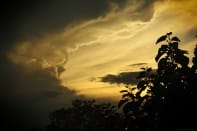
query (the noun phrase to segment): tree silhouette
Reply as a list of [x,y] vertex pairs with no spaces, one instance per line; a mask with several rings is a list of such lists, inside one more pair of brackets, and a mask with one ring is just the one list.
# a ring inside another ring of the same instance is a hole
[[147,112],[151,101],[151,94],[150,90],[153,86],[153,82],[155,78],[155,75],[152,69],[150,68],[142,68],[143,71],[137,76],[137,78],[139,81],[139,82],[136,87],[131,87],[127,86],[127,89],[129,90],[123,90],[119,92],[123,93],[122,98],[119,103],[118,106],[119,108],[122,107],[122,109],[126,117],[127,123],[127,128],[130,130],[136,130],[144,128],[144,129],[148,128],[151,124],[152,122],[150,117],[152,117],[152,115],[148,114],[150,112]]
[[[136,87],[129,87],[129,90],[122,90],[121,93],[123,93],[122,98],[119,103],[119,107],[122,106],[124,113],[128,120],[128,126],[130,130],[147,129],[147,130],[163,128],[170,129],[176,129],[195,128],[193,122],[190,117],[196,114],[194,109],[195,103],[193,102],[196,97],[196,76],[197,62],[196,58],[197,54],[197,48],[195,48],[193,61],[193,65],[190,69],[189,65],[188,67],[189,59],[185,54],[188,52],[179,48],[180,39],[174,35],[172,38],[172,31],[159,38],[156,42],[156,44],[162,43],[154,60],[158,63],[158,68],[155,74],[151,68],[144,68],[137,78],[140,79],[136,89]],[[147,92],[143,95],[141,95],[143,91]],[[136,93],[132,92],[137,89]],[[131,124],[135,123],[134,126]]]
[[[189,80],[190,93],[189,97],[190,103],[190,110],[188,110],[190,118],[191,119],[196,119],[197,114],[196,110],[197,112],[197,101],[196,103],[197,95],[197,45],[194,50],[194,56],[192,60],[193,65],[192,65],[191,69],[190,82]],[[193,127],[195,127],[197,123],[194,121],[191,122]]]
[[[90,131],[117,130],[121,131],[126,130],[132,131],[139,130],[171,130],[182,129],[180,130],[189,129],[196,129],[196,122],[192,119],[196,119],[196,106],[197,104],[196,99],[197,91],[196,93],[197,83],[197,45],[194,51],[194,56],[192,60],[193,65],[188,67],[189,59],[186,55],[188,52],[179,48],[180,40],[177,36],[172,36],[172,32],[170,32],[158,38],[155,45],[160,45],[160,47],[155,58],[157,65],[157,69],[153,69],[149,67],[143,68],[136,78],[138,82],[136,86],[131,86],[129,80],[130,75],[124,72],[124,77],[127,83],[126,89],[119,91],[122,93],[122,97],[118,104],[118,108],[122,109],[123,115],[119,113],[115,106],[108,104],[97,104],[94,100],[88,101],[76,100],[72,102],[72,107],[66,109],[62,108],[53,112],[49,115],[50,120],[50,124],[47,126],[46,131],[63,131],[67,130]],[[117,79],[112,79],[114,84]],[[120,83],[118,78],[118,83]],[[116,78],[116,76],[112,76]]]
[[[186,108],[189,107],[188,102],[188,96],[190,93],[188,82],[189,78],[190,69],[188,66],[189,60],[190,59],[184,55],[187,54],[187,51],[179,49],[178,45],[180,41],[178,37],[175,36],[171,38],[172,33],[171,32],[164,35],[167,38],[163,40],[168,44],[163,44],[160,48],[156,57],[155,58],[156,62],[158,63],[157,76],[155,80],[155,88],[158,88],[158,91],[153,90],[153,95],[154,93],[153,99],[157,99],[156,101],[158,104],[158,98],[162,98],[163,99],[163,103],[159,104],[160,105],[160,109],[159,114],[161,118],[160,126],[162,124],[164,125],[162,126],[173,128],[186,128],[181,126],[186,125],[185,121],[187,117],[186,118],[187,115]],[[157,40],[156,45],[158,42]]]
[[117,111],[114,105],[103,103],[105,104],[98,104],[93,100],[89,101],[75,100],[72,102],[72,106],[71,108],[63,109],[58,110],[51,113],[49,117],[51,122],[50,123],[47,127],[47,131],[71,131],[75,130],[80,131],[94,131],[113,130],[123,130],[123,125],[122,121],[121,114],[117,112]]

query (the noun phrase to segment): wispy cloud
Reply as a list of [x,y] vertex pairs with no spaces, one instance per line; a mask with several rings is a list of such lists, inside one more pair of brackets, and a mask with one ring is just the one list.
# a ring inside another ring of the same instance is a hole
[[[135,76],[139,67],[148,64],[146,65],[156,67],[154,60],[158,47],[154,44],[156,39],[167,32],[171,31],[176,35],[180,36],[182,47],[192,53],[194,45],[194,34],[197,27],[197,21],[196,17],[197,9],[197,4],[195,0],[170,0],[89,0],[45,1],[39,1],[37,0],[32,3],[27,2],[4,5],[10,9],[10,13],[3,9],[1,24],[2,29],[0,33],[1,37],[0,42],[1,66],[0,70],[3,74],[1,79],[5,86],[1,86],[1,93],[6,88],[11,90],[14,95],[27,103],[27,107],[31,107],[30,103],[39,110],[48,109],[55,106],[62,105],[64,101],[74,98],[79,94],[98,98],[110,96],[113,99],[117,99],[118,89],[107,83],[136,84]],[[103,82],[90,81],[90,78],[96,78],[100,76],[106,76],[102,78]],[[127,72],[121,73],[121,71],[130,68]],[[107,74],[119,74],[117,75],[105,75]],[[74,95],[72,90],[75,90]],[[9,57],[5,59],[2,57]]]

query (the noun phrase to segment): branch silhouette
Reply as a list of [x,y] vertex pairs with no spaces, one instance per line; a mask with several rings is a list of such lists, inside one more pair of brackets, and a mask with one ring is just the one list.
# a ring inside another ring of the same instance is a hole
[[[136,87],[131,87],[126,91],[120,91],[123,93],[122,98],[119,103],[123,109],[124,113],[128,120],[128,124],[129,130],[137,130],[144,129],[148,130],[163,129],[193,129],[196,127],[196,123],[193,120],[194,116],[196,116],[196,101],[195,103],[196,95],[196,79],[197,81],[196,66],[197,48],[195,48],[192,68],[188,67],[189,59],[185,54],[188,52],[179,48],[180,39],[176,36],[172,36],[172,31],[160,37],[156,42],[157,45],[161,44],[155,59],[158,65],[157,72],[156,74],[153,73],[151,68],[144,68],[137,78],[140,80]],[[134,89],[138,89],[134,95],[133,91]],[[144,95],[141,95],[143,91],[145,91]]]

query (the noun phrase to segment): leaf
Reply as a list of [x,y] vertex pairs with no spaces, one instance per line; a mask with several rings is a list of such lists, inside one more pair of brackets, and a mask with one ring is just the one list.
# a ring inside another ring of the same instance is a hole
[[170,32],[165,35],[172,35],[172,32]]
[[152,90],[148,89],[147,92],[149,94],[153,93],[152,92]]
[[123,111],[126,116],[130,115],[128,114],[130,113],[128,112],[133,113],[132,109],[133,110],[138,107],[135,107],[135,105],[133,102],[129,102],[125,104],[123,108]]
[[130,90],[132,91],[136,89],[136,87],[134,87]]
[[183,50],[179,50],[180,53],[183,54],[188,54],[188,51]]
[[132,99],[136,98],[134,97],[136,96],[132,93],[128,93],[129,97]]
[[162,55],[166,53],[168,50],[168,45],[163,45],[159,48],[157,56],[156,55],[155,59],[157,63],[158,61]]
[[129,99],[127,98],[128,99],[120,100],[118,104],[118,108],[119,108],[124,104],[127,102],[128,102]]
[[174,37],[170,40],[173,41],[180,42],[180,39],[178,37]]
[[143,92],[141,90],[136,93],[136,97],[138,98],[142,97],[139,95]]
[[163,41],[166,40],[167,36],[168,35],[164,35],[160,37],[156,42],[157,45],[158,43]]
[[158,63],[158,69],[162,69],[166,68],[167,64],[167,58],[162,58]]
[[120,93],[128,92],[128,90],[121,90]]
[[169,43],[169,46],[173,47],[174,50],[178,50],[178,44],[180,43],[176,42],[172,42],[174,43]]
[[152,70],[152,68],[148,68],[147,71],[148,72],[150,73]]
[[129,96],[129,93],[125,94],[124,95],[123,93],[122,98],[128,97],[126,96]]
[[175,59],[175,62],[181,64],[182,67],[187,67],[187,66],[189,62],[189,58],[185,56],[182,54],[178,55],[176,55],[174,59]]
[[137,88],[143,90],[145,90],[146,86],[148,83],[148,81],[141,81],[137,84]]

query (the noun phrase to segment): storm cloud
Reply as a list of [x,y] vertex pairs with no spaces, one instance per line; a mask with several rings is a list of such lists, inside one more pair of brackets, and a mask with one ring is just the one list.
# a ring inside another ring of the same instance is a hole
[[149,1],[140,0],[136,1],[136,0],[93,0],[95,1],[89,0],[57,0],[59,1],[51,0],[24,0],[14,1],[8,0],[7,3],[2,3],[1,6],[1,31],[0,36],[1,34],[0,44],[5,47],[3,48],[1,46],[1,50],[17,42],[26,40],[31,39],[38,39],[43,36],[47,34],[52,34],[63,31],[69,26],[73,27],[78,24],[83,23],[89,20],[95,19],[101,17],[106,17],[108,13],[113,10],[117,13],[118,12],[122,12],[124,9],[129,14],[128,19],[133,20],[140,20],[145,21],[149,20],[152,16],[154,12],[154,8],[153,6],[154,0],[147,0]]
[[4,127],[0,127],[3,128],[7,127],[15,129],[24,129],[24,130],[29,128],[42,126],[46,124],[48,120],[48,114],[52,111],[62,107],[69,107],[72,100],[82,98],[82,97],[75,94],[75,91],[69,89],[61,84],[61,82],[52,72],[51,74],[51,69],[42,69],[38,63],[33,63],[27,68],[24,66],[16,65],[11,62],[7,59],[1,57],[0,68],[0,75],[1,73],[0,80],[1,78],[0,85],[0,91],[1,115],[4,120]]
[[55,33],[63,31],[66,26],[71,25],[75,25],[87,20],[96,18],[100,16],[105,16],[108,11],[109,11],[111,7],[111,3],[115,3],[122,6],[125,0],[121,1],[115,0],[82,0],[84,1],[78,0],[57,0],[59,1],[51,0],[24,0],[14,1],[8,0],[7,3],[2,3],[1,6],[1,42],[5,47],[17,41],[21,41],[25,39],[35,39],[41,37],[45,34]]
[[[114,27],[119,28],[128,24],[118,26],[120,21],[124,21],[128,22],[133,21],[137,21],[146,22],[152,19],[154,12],[154,0],[80,0],[23,0],[15,1],[7,0],[6,3],[1,3],[0,8],[0,15],[1,19],[0,26],[0,91],[0,100],[4,109],[2,112],[7,120],[5,123],[8,123],[16,115],[15,119],[10,123],[18,121],[18,123],[14,126],[18,126],[17,124],[30,125],[38,125],[42,123],[46,123],[47,116],[49,112],[63,106],[68,106],[71,100],[81,97],[76,94],[76,92],[62,84],[61,74],[66,71],[66,63],[68,59],[67,52],[68,48],[75,48],[84,45],[99,43],[99,40],[105,36],[116,38],[116,34],[112,34],[111,32],[115,32]],[[102,82],[136,84],[135,76],[138,72],[131,72],[129,73],[122,73],[118,76],[110,75],[102,78]],[[107,29],[109,33],[104,30],[99,32],[100,27]]]

